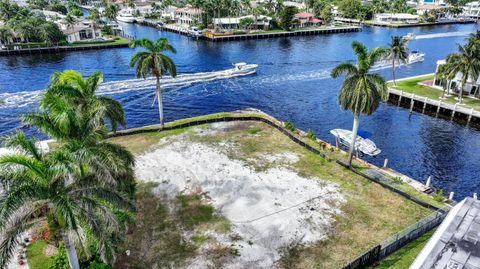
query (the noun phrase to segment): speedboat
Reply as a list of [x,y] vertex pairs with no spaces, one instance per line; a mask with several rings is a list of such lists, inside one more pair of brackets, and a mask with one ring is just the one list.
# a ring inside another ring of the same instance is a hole
[[119,12],[117,18],[116,16],[117,21],[129,23],[132,23],[136,21],[135,17],[133,15],[132,11],[129,9],[124,9]]
[[414,50],[409,54],[407,62],[410,64],[418,62],[424,61],[425,53],[424,53]]
[[[365,131],[359,130],[357,134],[355,146],[355,151],[359,152],[366,155],[374,157],[381,153],[381,150],[377,148],[374,142],[367,138],[372,134]],[[352,132],[350,130],[340,129],[334,129],[329,132],[337,138],[340,145],[346,148],[350,148],[353,136]]]
[[233,64],[234,68],[227,71],[230,72],[230,75],[243,75],[255,73],[258,66],[257,64],[248,64],[244,62],[239,62],[241,63],[237,63]]
[[412,40],[415,39],[415,35],[413,33],[409,33],[405,36],[403,36],[404,39],[410,41],[408,40]]
[[[411,64],[424,61],[425,53],[424,53],[414,50],[409,54],[405,62],[400,62],[399,64],[396,60],[396,66],[410,65]],[[392,65],[392,60],[387,58],[382,58],[373,65],[373,68],[391,67]]]
[[199,27],[192,27],[188,30],[188,34],[191,36],[195,37],[199,37],[203,35],[202,31],[197,28]]

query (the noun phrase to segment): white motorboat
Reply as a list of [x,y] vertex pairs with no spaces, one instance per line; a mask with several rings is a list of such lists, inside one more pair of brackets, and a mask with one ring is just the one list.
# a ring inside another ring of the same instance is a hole
[[404,39],[410,41],[408,40],[412,40],[415,39],[415,35],[413,33],[409,33],[405,36],[403,36]]
[[188,34],[193,37],[199,37],[203,35],[203,32],[202,31],[197,28],[199,27],[192,27],[188,30]]
[[[363,131],[359,131],[357,135],[355,146],[355,151],[370,156],[376,156],[382,152],[377,147],[374,142],[368,139],[368,133]],[[334,129],[329,132],[336,137],[341,146],[348,148],[350,148],[351,143],[353,134],[350,130],[340,129]]]
[[241,63],[237,63],[233,64],[234,68],[226,71],[230,72],[230,75],[243,75],[255,73],[258,66],[257,64],[248,64],[244,62],[239,62]]
[[124,9],[119,12],[117,18],[116,16],[117,21],[129,23],[132,23],[136,21],[135,17],[133,15],[133,11],[129,9]]
[[[400,62],[399,64],[396,60],[396,66],[410,65],[411,64],[424,61],[425,53],[424,53],[414,50],[409,54],[407,60],[404,62]],[[390,59],[383,58],[378,61],[377,61],[373,67],[374,68],[391,67],[392,65],[392,60]]]

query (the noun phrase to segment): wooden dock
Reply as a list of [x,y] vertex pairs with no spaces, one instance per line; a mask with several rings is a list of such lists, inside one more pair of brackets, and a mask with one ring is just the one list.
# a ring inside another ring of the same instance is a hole
[[436,117],[441,116],[446,117],[452,120],[457,120],[464,122],[468,125],[472,123],[480,126],[480,112],[472,108],[467,108],[461,105],[447,103],[441,100],[435,100],[425,97],[416,95],[412,93],[408,93],[395,89],[389,88],[389,102],[395,104],[409,108],[410,112],[417,111],[425,114],[426,113],[432,114]]

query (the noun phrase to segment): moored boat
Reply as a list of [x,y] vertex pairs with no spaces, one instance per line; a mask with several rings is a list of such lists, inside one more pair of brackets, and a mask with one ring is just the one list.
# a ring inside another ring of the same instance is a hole
[[124,9],[126,10],[121,10],[118,14],[117,18],[116,16],[117,21],[129,23],[132,23],[136,21],[135,17],[133,15],[132,11],[128,9]]
[[[356,139],[355,147],[355,151],[370,156],[376,156],[382,152],[375,144],[372,140],[367,138],[371,135],[367,132],[359,130]],[[349,130],[341,129],[334,129],[329,132],[335,136],[339,144],[347,148],[350,148],[353,137],[353,133]]]

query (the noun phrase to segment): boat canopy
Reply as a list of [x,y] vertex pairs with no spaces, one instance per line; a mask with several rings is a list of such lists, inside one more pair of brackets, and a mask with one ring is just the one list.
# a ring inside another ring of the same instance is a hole
[[233,65],[237,67],[241,66],[245,66],[247,64],[245,62],[239,62],[241,63],[236,63]]
[[357,131],[358,136],[363,137],[361,138],[367,139],[372,136],[372,133],[369,132],[362,129],[358,129],[358,133]]

